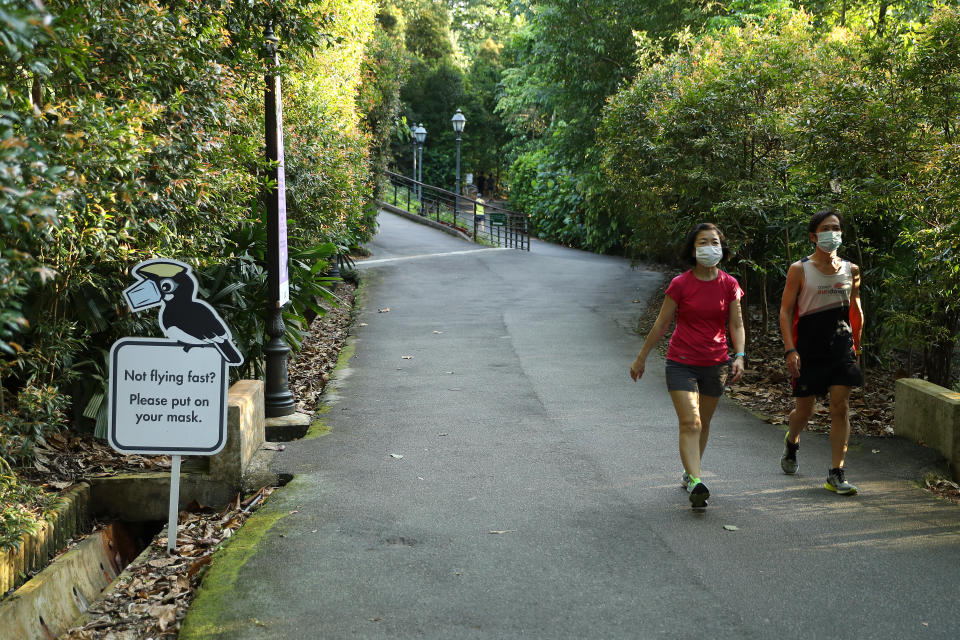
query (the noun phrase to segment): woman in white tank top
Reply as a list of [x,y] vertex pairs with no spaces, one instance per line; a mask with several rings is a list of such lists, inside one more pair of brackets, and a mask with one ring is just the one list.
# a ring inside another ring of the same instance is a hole
[[845,480],[844,464],[850,430],[849,417],[849,399],[852,387],[863,385],[863,376],[859,364],[860,340],[863,322],[863,314],[859,296],[860,270],[856,265],[840,258],[837,253],[842,237],[842,217],[830,208],[812,215],[809,226],[810,239],[817,245],[814,253],[791,265],[788,272],[779,315],[787,369],[792,378],[795,407],[791,413],[781,463],[784,473],[795,474],[798,468],[797,455],[800,434],[813,416],[817,396],[829,395],[831,422],[830,436],[832,460],[824,488],[842,495],[854,495],[858,488]]

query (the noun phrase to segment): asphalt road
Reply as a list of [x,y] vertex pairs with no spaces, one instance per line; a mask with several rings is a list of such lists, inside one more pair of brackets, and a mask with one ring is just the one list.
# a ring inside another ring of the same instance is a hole
[[329,435],[291,444],[276,459],[276,469],[296,474],[295,480],[273,496],[218,559],[189,616],[185,637],[314,639],[323,638],[713,638],[957,638],[960,634],[960,509],[918,490],[915,481],[943,463],[934,452],[898,439],[854,439],[847,475],[862,491],[857,497],[839,497],[822,489],[830,456],[826,435],[804,434],[798,476],[784,476],[778,469],[784,431],[723,400],[716,416],[702,476],[714,495],[705,514],[693,512],[681,487],[676,420],[665,387],[660,358],[651,355],[645,378],[633,384],[627,371],[643,340],[633,330],[637,317],[662,276],[623,261],[534,242],[530,252],[484,249],[389,214],[383,214],[372,257],[361,266],[365,282],[355,328],[355,354],[327,393]]

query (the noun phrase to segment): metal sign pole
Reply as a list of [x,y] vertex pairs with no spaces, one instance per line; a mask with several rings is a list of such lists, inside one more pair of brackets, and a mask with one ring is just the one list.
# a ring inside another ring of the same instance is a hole
[[167,550],[168,554],[172,554],[176,547],[178,518],[179,492],[180,479],[181,459],[181,455],[172,455],[171,476],[169,498],[168,535]]

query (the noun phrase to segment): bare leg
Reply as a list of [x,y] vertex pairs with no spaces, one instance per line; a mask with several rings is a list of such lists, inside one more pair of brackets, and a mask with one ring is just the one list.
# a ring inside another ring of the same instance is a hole
[[795,444],[798,442],[800,433],[804,430],[814,413],[816,396],[795,397],[795,408],[791,411],[789,419],[789,430],[787,438],[790,443]]
[[850,434],[849,409],[849,401],[851,390],[850,386],[833,385],[829,389],[831,422],[830,439],[832,454],[832,468],[843,468]]
[[700,403],[699,396],[696,392],[682,391],[669,391],[677,414],[679,425],[679,451],[684,468],[689,475],[696,478],[700,478],[701,432],[701,422],[699,410]]
[[699,441],[699,447],[701,462],[703,457],[709,436],[712,417],[719,403],[719,397],[704,396],[700,396],[699,412],[701,427]]

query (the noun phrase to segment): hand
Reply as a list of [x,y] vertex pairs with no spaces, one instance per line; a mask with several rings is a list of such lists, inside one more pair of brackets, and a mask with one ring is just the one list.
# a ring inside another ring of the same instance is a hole
[[638,356],[630,368],[630,375],[633,381],[637,381],[641,378],[645,371],[645,359]]
[[730,378],[730,382],[734,383],[738,382],[741,378],[744,372],[744,361],[743,357],[738,357],[733,360],[731,367]]
[[795,378],[800,376],[800,358],[797,352],[794,351],[787,354],[786,359],[786,367],[789,374]]

